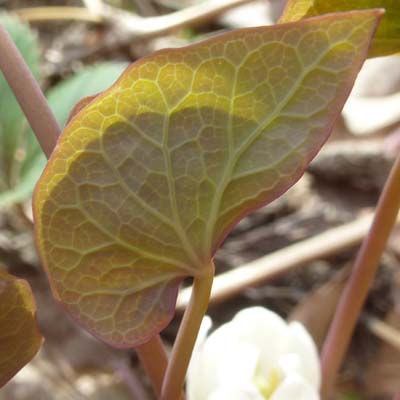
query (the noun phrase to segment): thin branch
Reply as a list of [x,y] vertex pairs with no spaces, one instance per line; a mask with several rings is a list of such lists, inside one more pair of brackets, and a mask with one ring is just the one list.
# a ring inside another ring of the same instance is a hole
[[322,356],[323,385],[322,390],[323,399],[327,398],[333,387],[339,369],[349,344],[350,339],[378,267],[380,259],[390,234],[395,224],[400,205],[400,154],[393,166],[390,174],[380,197],[372,225],[368,234],[364,240],[357,257],[349,280],[345,287],[332,323],[323,347]]
[[204,276],[194,278],[191,298],[188,306],[185,312],[175,341],[163,383],[161,400],[177,400],[183,388],[187,370],[198,333],[201,323],[207,309],[215,271],[213,262],[212,261]]
[[370,331],[375,335],[398,350],[400,352],[400,330],[395,328],[383,321],[373,316],[366,316],[365,319],[366,324]]
[[[328,257],[345,250],[350,249],[359,244],[367,233],[372,221],[372,213],[347,224],[327,230],[327,231],[289,246],[236,268],[230,271],[216,276],[214,280],[210,300],[210,304],[218,303],[234,296],[248,288],[263,284],[268,280],[291,269],[302,266],[314,260]],[[177,304],[177,311],[181,312],[187,305],[189,301],[191,289],[185,288],[179,292]],[[400,216],[397,222],[400,223]]]
[[54,115],[48,105],[46,99],[37,82],[30,71],[23,58],[3,26],[0,25],[0,68],[14,93],[26,117],[34,132],[45,155],[49,157],[54,148],[61,129]]

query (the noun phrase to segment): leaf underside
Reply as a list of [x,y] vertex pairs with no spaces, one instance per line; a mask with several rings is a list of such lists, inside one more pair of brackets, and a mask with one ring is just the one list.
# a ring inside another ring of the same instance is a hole
[[225,236],[243,216],[278,197],[297,180],[326,139],[347,97],[366,53],[379,16],[379,11],[363,11],[326,16],[272,27],[253,28],[231,32],[185,48],[162,50],[134,63],[111,88],[98,96],[72,119],[64,131],[36,188],[34,199],[37,243],[55,295],[77,321],[98,337],[117,347],[131,347],[144,342],[165,327],[172,317],[180,281],[186,276],[201,274]]
[[42,337],[38,330],[36,319],[36,307],[29,284],[25,280],[19,279],[0,271],[0,387],[13,377],[21,368],[31,360],[40,348],[42,341]]
[[385,11],[373,40],[368,56],[371,57],[377,57],[384,56],[400,52],[400,0],[289,0],[281,17],[279,22],[291,22],[303,19],[334,12],[378,8],[383,8]]

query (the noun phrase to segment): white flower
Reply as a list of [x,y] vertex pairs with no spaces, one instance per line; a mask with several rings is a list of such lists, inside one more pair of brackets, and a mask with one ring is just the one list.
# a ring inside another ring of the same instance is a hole
[[253,307],[241,311],[229,322],[221,326],[206,339],[206,335],[211,325],[211,321],[208,317],[204,319],[189,368],[187,383],[188,400],[319,400],[318,392],[320,384],[320,367],[316,347],[303,325],[297,322],[286,323],[280,316],[262,307]]

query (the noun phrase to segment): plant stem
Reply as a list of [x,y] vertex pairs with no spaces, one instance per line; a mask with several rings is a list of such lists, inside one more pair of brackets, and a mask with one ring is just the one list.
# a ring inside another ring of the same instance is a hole
[[0,67],[23,111],[36,136],[43,151],[48,158],[54,148],[61,129],[51,110],[48,105],[44,95],[17,48],[3,26],[0,25]]
[[211,261],[206,275],[194,278],[192,293],[188,307],[184,314],[171,355],[163,383],[161,400],[177,400],[183,388],[187,370],[198,333],[203,317],[207,309],[215,270],[214,263]]
[[358,254],[349,280],[344,289],[336,312],[323,347],[321,360],[322,364],[323,378],[322,396],[326,400],[333,387],[337,373],[349,344],[351,336],[377,270],[381,256],[384,250],[391,231],[395,223],[400,205],[400,154],[394,164],[378,202],[374,219],[369,232],[363,242]]
[[161,340],[160,336],[156,335],[147,342],[143,344],[136,347],[135,349],[143,366],[150,378],[158,398],[160,395],[163,381],[168,362],[168,358]]
[[[3,27],[0,24],[0,68],[3,72],[38,140],[47,158],[50,156],[56,144],[57,139],[61,131],[60,127],[53,113],[50,108],[44,95],[21,55],[10,37]],[[148,373],[152,382],[156,392],[159,393],[161,389],[162,379],[167,363],[167,358],[159,336],[155,336],[147,343],[138,348],[139,357],[144,361],[144,366]]]

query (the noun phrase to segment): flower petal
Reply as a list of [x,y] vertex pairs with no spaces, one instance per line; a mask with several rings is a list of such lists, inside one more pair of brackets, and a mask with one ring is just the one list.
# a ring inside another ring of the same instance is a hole
[[259,366],[263,375],[269,375],[270,371],[275,367],[281,354],[286,353],[287,343],[287,324],[279,315],[262,307],[250,307],[239,312],[232,321],[234,334],[240,341],[250,343],[257,347],[260,352]]
[[212,395],[207,398],[202,399],[205,400],[260,400],[264,400],[260,393],[256,390],[256,388],[251,385],[242,386],[238,386],[234,384],[230,384],[232,385],[227,385],[220,388],[215,391]]
[[233,383],[244,385],[250,384],[253,378],[259,357],[259,351],[256,346],[238,340],[233,331],[233,327],[232,323],[227,323],[212,333],[204,344],[197,346],[196,352],[193,356],[191,365],[188,372],[188,400],[203,400],[208,398],[208,396],[222,386],[229,386]]
[[[288,400],[294,398],[300,400],[312,400],[319,399],[318,391],[320,383],[320,368],[317,350],[311,337],[303,326],[297,322],[293,322],[288,325],[283,319],[276,314],[262,307],[253,307],[240,311],[232,321],[223,325],[215,331],[204,341],[205,336],[211,324],[209,319],[204,319],[189,369],[187,390],[188,394],[188,400],[233,400],[262,399],[266,396],[272,400]],[[274,376],[279,376],[278,380],[272,385]],[[264,385],[266,389],[264,394]]]
[[319,400],[320,397],[316,389],[311,385],[303,378],[297,374],[290,374],[285,378],[281,384],[273,394],[270,398],[270,400]]
[[289,341],[289,353],[295,353],[299,358],[298,363],[299,367],[295,370],[302,375],[311,385],[317,389],[319,389],[321,381],[321,372],[318,352],[315,344],[310,335],[301,323],[294,321],[289,324],[288,328],[290,340]]

